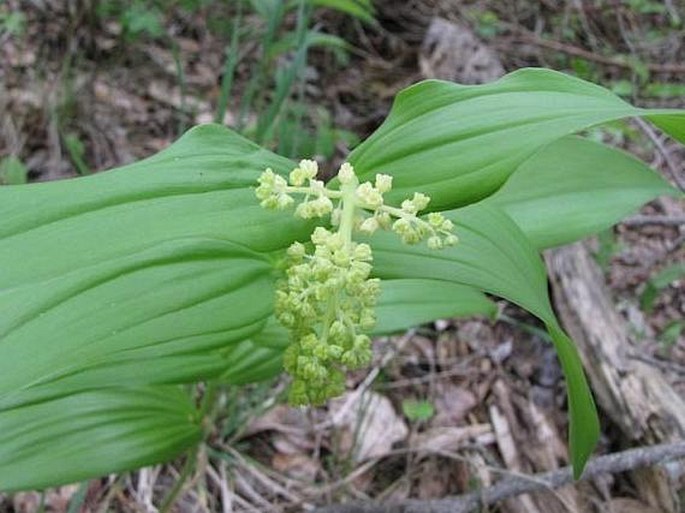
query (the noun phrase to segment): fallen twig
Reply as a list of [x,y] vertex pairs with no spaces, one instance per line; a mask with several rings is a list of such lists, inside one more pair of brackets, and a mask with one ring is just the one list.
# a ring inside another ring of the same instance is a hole
[[630,226],[658,225],[669,226],[678,226],[685,225],[685,216],[648,215],[635,215],[622,221],[622,224]]
[[[629,60],[618,58],[605,56],[571,45],[552,40],[542,38],[534,34],[526,32],[521,32],[519,28],[519,33],[502,45],[498,45],[498,49],[505,51],[516,51],[513,45],[520,44],[530,44],[564,53],[591,61],[610,66],[632,69],[635,64]],[[685,74],[685,65],[668,63],[664,64],[652,63],[643,64],[651,71],[659,73],[664,73]]]
[[[468,513],[480,507],[491,505],[505,499],[526,493],[561,487],[573,482],[572,470],[569,466],[565,468],[524,478],[516,477],[508,478],[482,490],[458,496],[434,500],[421,500],[413,499],[387,504],[356,503],[331,505],[315,509],[316,513]],[[603,474],[613,474],[685,457],[685,441],[675,443],[636,448],[595,458],[589,462],[580,480],[590,479]]]

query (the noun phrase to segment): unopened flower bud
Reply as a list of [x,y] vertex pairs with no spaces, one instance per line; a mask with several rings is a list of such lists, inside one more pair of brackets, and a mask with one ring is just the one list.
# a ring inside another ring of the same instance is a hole
[[277,197],[276,204],[276,208],[280,210],[284,210],[290,206],[294,203],[294,199],[290,196],[286,194],[279,194]]
[[374,233],[379,227],[379,223],[375,217],[369,217],[362,222],[359,227],[359,230],[363,233],[370,235]]
[[360,243],[355,246],[354,251],[354,259],[365,262],[372,260],[372,253],[371,248],[368,244]]
[[359,199],[367,208],[376,209],[383,205],[383,198],[381,192],[374,188],[370,182],[365,182],[357,187],[356,195]]
[[353,168],[351,164],[344,162],[341,166],[338,172],[338,178],[341,184],[345,185],[353,183],[356,179],[356,175]]
[[375,188],[381,193],[385,193],[391,190],[393,177],[389,175],[383,174],[377,174],[375,180]]
[[446,236],[444,240],[444,244],[447,246],[453,246],[457,244],[459,240],[457,236],[453,234],[451,234]]
[[313,160],[302,159],[299,164],[299,168],[302,172],[305,177],[309,179],[315,178],[318,173],[318,163]]
[[306,248],[302,243],[298,242],[294,242],[294,243],[290,245],[287,251],[287,255],[292,258],[299,261],[303,258],[306,252]]
[[290,172],[289,177],[289,181],[291,185],[296,186],[302,186],[305,182],[306,176],[304,172],[299,168],[295,168]]
[[427,244],[430,249],[442,249],[443,245],[443,243],[442,239],[438,236],[432,236],[428,238]]
[[415,192],[412,200],[418,211],[425,209],[428,205],[430,201],[430,197],[421,193]]
[[331,232],[320,226],[315,228],[310,238],[313,243],[318,246],[327,244],[326,243],[331,236]]

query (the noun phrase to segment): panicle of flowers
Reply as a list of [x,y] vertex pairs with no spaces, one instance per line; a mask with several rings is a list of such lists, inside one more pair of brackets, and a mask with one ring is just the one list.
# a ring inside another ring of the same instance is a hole
[[296,242],[288,250],[288,266],[285,277],[277,286],[275,311],[278,319],[292,334],[293,342],[284,354],[284,367],[293,377],[289,398],[292,404],[320,404],[344,391],[344,369],[355,369],[368,365],[372,356],[369,337],[364,332],[372,328],[375,322],[374,307],[380,292],[379,279],[370,278],[372,256],[368,244],[351,243],[347,245],[341,235],[318,226],[310,238],[315,250],[308,254],[304,245]]
[[[259,177],[256,195],[264,208],[283,210],[295,205],[295,216],[305,219],[329,216],[334,231],[318,226],[311,235],[311,249],[299,242],[292,243],[287,252],[287,267],[284,278],[277,285],[275,311],[278,320],[290,331],[292,342],[284,355],[284,367],[293,378],[288,399],[294,404],[320,404],[344,391],[344,371],[367,366],[372,357],[370,337],[366,334],[375,324],[374,308],[380,293],[380,280],[371,277],[373,256],[370,245],[353,241],[354,230],[371,236],[377,229],[392,230],[406,243],[413,244],[426,240],[429,248],[440,249],[457,243],[453,223],[438,212],[429,213],[424,220],[417,215],[429,205],[430,197],[417,192],[398,207],[386,205],[384,195],[392,189],[392,176],[377,173],[374,182],[360,183],[351,164],[343,163],[338,172],[339,189],[328,188],[322,180],[317,180],[318,166],[314,160],[302,160],[286,179],[267,169]],[[296,205],[294,195],[300,195],[304,198]]]

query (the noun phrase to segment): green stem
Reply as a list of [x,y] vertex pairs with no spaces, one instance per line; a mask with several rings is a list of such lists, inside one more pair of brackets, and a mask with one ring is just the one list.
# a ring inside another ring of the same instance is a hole
[[379,210],[383,211],[389,214],[394,217],[399,218],[405,219],[418,225],[422,226],[428,230],[429,230],[431,234],[435,234],[437,231],[431,224],[425,221],[418,216],[418,214],[409,214],[405,212],[399,208],[393,207],[386,205],[382,205]]
[[242,2],[237,2],[237,11],[234,18],[230,43],[226,48],[226,52],[225,63],[221,83],[220,94],[217,105],[217,109],[214,120],[217,123],[223,124],[226,111],[228,106],[228,102],[235,76],[235,71],[239,58],[239,50],[238,46],[240,31],[240,25],[242,17]]
[[358,183],[357,179],[352,181],[353,182],[341,186],[341,194],[342,208],[339,232],[343,237],[345,248],[349,250],[352,242],[352,235],[354,224],[356,209],[357,205],[355,196]]
[[[189,451],[185,462],[178,479],[169,493],[164,499],[161,505],[158,509],[159,513],[168,513],[176,501],[183,490],[189,478],[194,472],[197,462],[199,449],[199,445]],[[204,436],[204,440],[207,441],[214,423],[214,415],[220,390],[220,384],[216,381],[208,381],[206,387],[199,409],[199,413],[203,426]]]
[[334,295],[330,297],[327,303],[327,309],[323,323],[321,338],[323,343],[327,343],[330,329],[330,327],[335,317],[338,305],[338,294],[334,294]]
[[202,398],[202,402],[200,405],[200,418],[204,421],[205,418],[211,413],[211,409],[215,406],[216,401],[216,397],[219,392],[219,384],[215,381],[208,381],[206,386],[204,395]]
[[188,479],[194,471],[197,459],[197,449],[189,451],[188,455],[180,474],[176,482],[170,492],[164,499],[161,505],[158,509],[159,513],[169,513],[169,512],[183,490]]
[[[353,183],[343,185],[336,196],[340,197],[342,205],[341,220],[338,231],[342,236],[346,250],[349,251],[351,248],[356,206],[356,201],[355,194],[358,181],[354,179]],[[327,309],[323,323],[321,338],[325,344],[328,338],[330,327],[336,316],[338,305],[339,294],[337,293],[329,298],[327,305]],[[336,192],[327,190],[327,193]]]
[[[283,192],[294,194],[306,194],[310,195],[315,194],[314,190],[310,187],[302,186],[286,186]],[[324,195],[332,199],[340,199],[343,195],[341,191],[330,190],[326,188],[324,190]]]

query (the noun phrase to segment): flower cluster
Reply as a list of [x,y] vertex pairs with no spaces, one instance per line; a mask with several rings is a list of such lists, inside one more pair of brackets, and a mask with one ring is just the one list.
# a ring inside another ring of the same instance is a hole
[[[267,168],[258,180],[259,186],[256,190],[256,197],[261,200],[261,206],[274,209],[285,209],[293,205],[295,201],[291,193],[306,193],[305,199],[297,206],[295,214],[299,217],[306,219],[325,216],[333,211],[333,204],[330,198],[330,191],[326,190],[324,182],[315,179],[318,172],[318,164],[311,160],[302,160],[297,168],[293,169],[289,176],[290,187],[284,178],[275,174],[271,168]],[[306,181],[308,186],[303,187]]]
[[368,244],[346,243],[339,233],[334,233],[318,226],[310,238],[315,247],[312,254],[307,254],[304,245],[295,242],[288,250],[288,266],[286,279],[280,283],[277,290],[275,311],[280,322],[289,329],[295,341],[284,354],[284,367],[294,378],[290,391],[290,402],[294,404],[320,404],[330,397],[341,394],[344,389],[344,375],[341,368],[354,369],[367,365],[371,360],[370,338],[362,332],[374,327],[375,319],[373,308],[380,292],[379,280],[370,278],[372,255]]
[[311,236],[313,251],[309,252],[304,244],[296,242],[287,251],[288,265],[285,278],[279,283],[276,294],[275,313],[280,322],[290,331],[293,342],[284,355],[284,367],[293,377],[289,400],[294,404],[320,404],[344,390],[344,370],[362,367],[369,363],[372,356],[369,337],[365,334],[375,325],[374,307],[380,293],[380,280],[371,277],[373,256],[369,245],[352,241],[354,230],[370,235],[379,229],[392,230],[406,243],[413,244],[426,240],[429,248],[438,249],[456,244],[453,223],[439,213],[429,213],[424,220],[417,215],[428,206],[430,198],[420,192],[402,202],[399,208],[385,204],[384,194],[392,190],[392,176],[377,174],[374,183],[366,182],[360,184],[352,166],[345,162],[338,171],[339,190],[326,187],[323,181],[317,180],[318,164],[311,160],[302,160],[297,168],[293,169],[287,180],[268,169],[260,176],[256,194],[263,207],[282,210],[294,205],[296,193],[305,197],[295,208],[295,216],[307,219],[330,215],[335,232],[318,226]]
[[[404,243],[415,244],[425,240],[431,249],[439,249],[457,244],[458,240],[457,236],[453,234],[454,226],[452,222],[439,213],[429,213],[425,221],[416,215],[426,208],[430,200],[429,196],[419,193],[415,193],[412,199],[403,200],[400,209],[384,205],[375,209],[373,215],[363,220],[359,226],[360,231],[371,235],[379,228],[390,229],[398,235]],[[378,190],[374,188],[369,195]],[[397,219],[392,223],[392,217]]]

